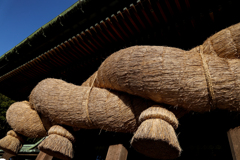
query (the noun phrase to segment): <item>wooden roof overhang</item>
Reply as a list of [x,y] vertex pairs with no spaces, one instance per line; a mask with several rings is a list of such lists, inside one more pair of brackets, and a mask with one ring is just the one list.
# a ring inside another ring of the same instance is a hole
[[[240,17],[228,18],[237,15],[239,11],[236,7],[237,0],[216,0],[212,1],[182,0],[139,0],[136,2],[127,4],[124,2],[125,7],[121,11],[116,10],[97,23],[93,23],[90,19],[83,27],[89,25],[85,28],[78,28],[78,33],[73,36],[69,33],[57,33],[64,34],[64,37],[71,36],[57,44],[53,43],[49,50],[46,50],[38,54],[29,53],[25,53],[16,54],[17,60],[8,60],[8,55],[3,56],[0,60],[0,62],[4,62],[0,69],[0,87],[2,93],[16,100],[26,99],[35,85],[43,79],[49,77],[60,78],[76,84],[80,84],[90,76],[99,66],[105,58],[117,50],[134,45],[166,45],[185,49],[189,49],[202,43],[208,37],[212,34],[224,28],[240,21]],[[24,59],[20,54],[26,55],[25,62],[16,67],[21,58]],[[29,48],[34,48],[33,41],[26,42]],[[63,22],[58,21],[63,28]],[[29,60],[33,55],[37,56]],[[39,46],[38,50],[43,50]],[[46,33],[42,32],[43,37]],[[60,26],[55,26],[56,29]],[[59,39],[55,38],[56,42]]]

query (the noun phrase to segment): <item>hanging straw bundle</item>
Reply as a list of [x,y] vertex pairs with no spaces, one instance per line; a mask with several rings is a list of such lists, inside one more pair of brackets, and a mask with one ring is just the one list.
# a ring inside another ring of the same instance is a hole
[[39,115],[36,111],[31,108],[29,102],[25,101],[21,102],[16,102],[10,106],[6,113],[6,117],[7,121],[14,131],[27,137],[34,138],[43,137],[47,135],[47,133],[43,125],[42,121],[39,116]]
[[[40,113],[51,118],[54,122],[74,127],[87,128],[87,129],[98,128],[110,131],[123,132],[132,132],[137,131],[132,141],[133,146],[136,147],[139,152],[144,153],[141,148],[144,145],[155,150],[159,149],[151,145],[152,141],[156,142],[157,146],[169,151],[168,153],[173,152],[170,158],[175,157],[175,158],[179,155],[181,150],[178,143],[173,127],[177,129],[178,122],[174,114],[161,106],[157,105],[153,105],[154,102],[120,92],[111,92],[105,89],[78,86],[64,82],[65,81],[54,79],[45,79],[38,84],[33,90],[30,96],[30,102],[35,109]],[[48,132],[49,136],[39,147],[39,149],[51,155],[61,157],[60,155],[64,155],[65,158],[70,157],[67,153],[72,153],[68,149],[70,146],[70,141],[74,141],[66,133],[67,131],[52,127]],[[63,151],[62,146],[56,147],[61,143],[66,143],[67,149],[65,154]],[[160,128],[148,135],[146,129],[150,129],[153,128]],[[159,134],[155,140],[153,136],[160,133],[158,131],[165,131],[168,136]],[[155,153],[155,156],[147,155],[151,157],[163,157],[165,156]],[[138,139],[144,139],[145,138],[146,142]],[[152,106],[150,110],[146,109],[151,106]],[[141,127],[138,126],[142,122]]]
[[57,125],[53,126],[52,126],[48,132],[48,134],[49,136],[41,142],[41,143],[38,147],[41,151],[60,159],[65,160],[69,160],[73,158],[73,146],[72,144],[75,140],[74,136],[67,130],[61,126]]
[[22,148],[22,143],[23,145],[24,141],[23,137],[19,134],[13,131],[13,130],[9,130],[11,131],[8,131],[6,137],[5,137],[0,140],[0,149],[1,149],[10,154],[17,155],[18,151]]
[[178,124],[178,121],[174,114],[166,109],[162,108],[159,106],[153,106],[143,111],[139,118],[140,122],[142,122],[138,129],[134,135],[131,141],[131,145],[135,148],[134,149],[143,154],[150,157],[158,159],[174,159],[180,156],[181,150],[178,140],[175,133],[174,128],[177,128]]

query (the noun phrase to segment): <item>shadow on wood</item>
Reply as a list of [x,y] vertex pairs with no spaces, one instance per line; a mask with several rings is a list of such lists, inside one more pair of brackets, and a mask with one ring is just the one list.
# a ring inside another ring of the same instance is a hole
[[230,129],[227,133],[230,146],[232,154],[233,160],[240,160],[240,127],[237,127],[233,129]]
[[127,150],[122,144],[116,144],[118,145],[113,145],[109,146],[109,148],[107,154],[106,160],[127,160],[128,151]]
[[53,156],[51,156],[43,152],[40,152],[37,157],[36,160],[52,160]]

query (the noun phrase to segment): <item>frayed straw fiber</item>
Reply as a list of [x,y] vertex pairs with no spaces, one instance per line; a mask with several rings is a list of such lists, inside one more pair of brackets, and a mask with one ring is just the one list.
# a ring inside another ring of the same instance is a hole
[[170,124],[165,121],[160,119],[148,119],[142,123],[139,127],[137,131],[134,135],[131,141],[131,145],[133,146],[135,150],[149,157],[155,158],[158,159],[173,159],[179,157],[181,152],[181,149],[179,145],[177,137],[173,128]]
[[190,111],[205,112],[216,108],[237,111],[240,109],[239,102],[240,104],[240,59],[240,22],[215,34],[206,40],[203,45],[195,48],[190,51],[186,51],[172,47],[154,46],[136,46],[127,48],[116,52],[107,58],[96,72],[86,81],[81,85],[88,86],[93,82],[95,87],[106,88],[126,92],[133,95],[137,95],[147,99],[150,99],[156,102],[182,107]]
[[48,135],[55,134],[59,135],[68,139],[73,142],[75,142],[75,139],[73,135],[69,131],[62,127],[58,125],[55,125],[51,127],[48,132]]
[[18,133],[14,132],[16,131],[11,130],[7,132],[7,135],[17,138],[21,143],[24,143],[24,139],[23,136]]
[[0,149],[4,150],[5,152],[15,155],[17,155],[18,151],[22,148],[23,138],[22,136],[12,130],[10,131],[9,131],[5,137],[0,140]]
[[151,107],[150,107],[142,112],[139,118],[140,123],[148,119],[161,119],[167,122],[175,128],[173,129],[177,129],[179,124],[178,120],[177,119],[174,114],[166,109],[161,107],[162,106],[155,105]]
[[239,59],[240,57],[240,23],[238,23],[220,31],[215,34],[207,39],[203,44],[203,53],[206,54],[215,54],[221,58],[228,59]]
[[73,135],[68,131],[64,128],[60,126],[56,125],[52,127],[51,127],[48,133],[49,136],[41,142],[39,146],[38,145],[39,150],[60,159],[65,160],[69,160],[73,158],[73,147],[72,143],[75,139]]
[[210,91],[210,95],[212,102],[214,108],[225,109],[236,111],[239,111],[240,103],[240,58],[240,23],[229,27],[215,34],[209,38],[204,42],[202,46],[199,46],[191,50],[202,54],[202,58],[204,63],[205,63],[204,68],[206,73],[207,73],[206,77],[208,83],[208,87]]
[[209,98],[207,85],[203,67],[202,66],[202,60],[200,54],[196,52],[188,52],[177,48],[157,46],[134,46],[116,52],[107,58],[102,64],[96,73],[92,76],[84,83],[81,85],[87,86],[93,82],[95,87],[106,88],[125,92],[158,102],[170,105],[182,107],[186,109],[201,112],[210,110]]
[[44,139],[44,140],[38,147],[38,149],[45,153],[46,153],[60,159],[67,160],[69,160],[73,158],[73,147],[71,141],[70,142],[67,138],[57,135],[53,134]]
[[56,123],[70,126],[90,129],[93,128],[98,128],[110,131],[123,132],[133,132],[137,129],[138,125],[138,118],[142,111],[149,107],[153,105],[153,102],[145,100],[141,98],[129,95],[125,93],[112,91],[111,92],[105,89],[95,88],[86,87],[78,86],[56,79],[45,79],[39,83],[33,90],[30,95],[30,102],[37,112],[43,114],[50,119]]
[[[180,115],[185,112],[173,110],[173,114],[164,109],[154,108],[147,109],[157,103],[161,103],[169,107],[168,105],[181,109],[185,109],[189,111],[204,112],[212,110],[216,108],[237,111],[240,109],[240,62],[239,57],[240,53],[240,23],[221,31],[209,38],[200,46],[196,47],[189,51],[185,51],[177,48],[158,46],[137,46],[126,48],[114,53],[106,59],[95,73],[85,82],[80,86],[67,83],[61,80],[51,79],[47,79],[40,82],[32,91],[30,97],[31,107],[35,110],[29,109],[29,105],[19,102],[13,105],[7,114],[8,121],[15,131],[28,136],[32,136],[37,133],[40,136],[46,133],[40,123],[38,113],[43,121],[49,125],[43,125],[48,129],[55,124],[62,124],[78,128],[84,128],[89,129],[98,128],[111,131],[122,132],[136,132],[132,140],[132,145],[140,152],[152,157],[172,158],[178,156],[181,151],[173,127],[175,128],[179,125],[177,121],[174,117],[174,113]],[[55,147],[50,141],[64,139],[68,140],[65,143],[70,146],[70,138],[67,133],[53,129],[50,135],[42,148],[47,150]],[[21,118],[23,113],[30,115],[25,117],[38,117],[34,119]],[[153,150],[160,146],[161,154]],[[66,154],[69,159],[71,154]],[[61,147],[59,152],[63,153]],[[18,105],[23,107],[14,107]]]
[[154,106],[149,108],[142,112],[139,118],[142,123],[141,124],[138,128],[131,141],[131,145],[139,152],[147,156],[158,159],[174,159],[180,156],[181,152],[181,149],[176,136],[173,126],[177,128],[178,124],[178,120],[177,119],[172,112],[168,111],[167,109],[161,108],[158,106]]
[[[33,89],[30,95],[30,102],[32,107],[40,114],[50,118],[55,123],[76,127],[90,129],[96,128],[110,131],[123,132],[130,132],[132,133],[136,131],[141,121],[145,121],[141,124],[146,124],[146,119],[154,117],[155,118],[162,118],[164,119],[175,127],[178,127],[178,122],[174,114],[158,105],[154,106],[155,102],[147,100],[121,92],[107,90],[93,87],[78,86],[56,79],[50,79],[50,78],[42,81]],[[42,142],[39,147],[40,150],[56,157],[60,157],[63,155],[64,159],[70,158],[71,148],[71,141],[74,142],[74,137],[71,137],[71,133],[66,130],[59,128],[61,126],[52,126],[48,132],[49,137]],[[139,121],[139,117],[141,113],[150,113],[146,111],[143,111],[150,107],[155,109],[158,114],[143,114]],[[181,115],[182,110],[177,110],[173,108],[171,110],[175,112],[177,115]],[[62,144],[67,144],[66,151],[59,145],[62,140]],[[165,127],[165,131],[169,128]],[[163,108],[160,110],[156,108]],[[170,134],[172,131],[168,131]]]
[[32,138],[43,137],[47,135],[47,133],[43,125],[38,113],[30,107],[30,104],[26,101],[22,102],[16,102],[10,106],[6,113],[6,117],[7,121],[14,131],[28,137]]

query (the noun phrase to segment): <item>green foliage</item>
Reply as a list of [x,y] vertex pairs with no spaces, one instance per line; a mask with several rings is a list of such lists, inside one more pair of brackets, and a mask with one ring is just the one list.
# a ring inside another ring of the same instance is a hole
[[0,93],[0,138],[4,137],[6,134],[9,129],[10,131],[10,126],[7,124],[6,119],[6,112],[9,106],[15,102],[15,101]]

